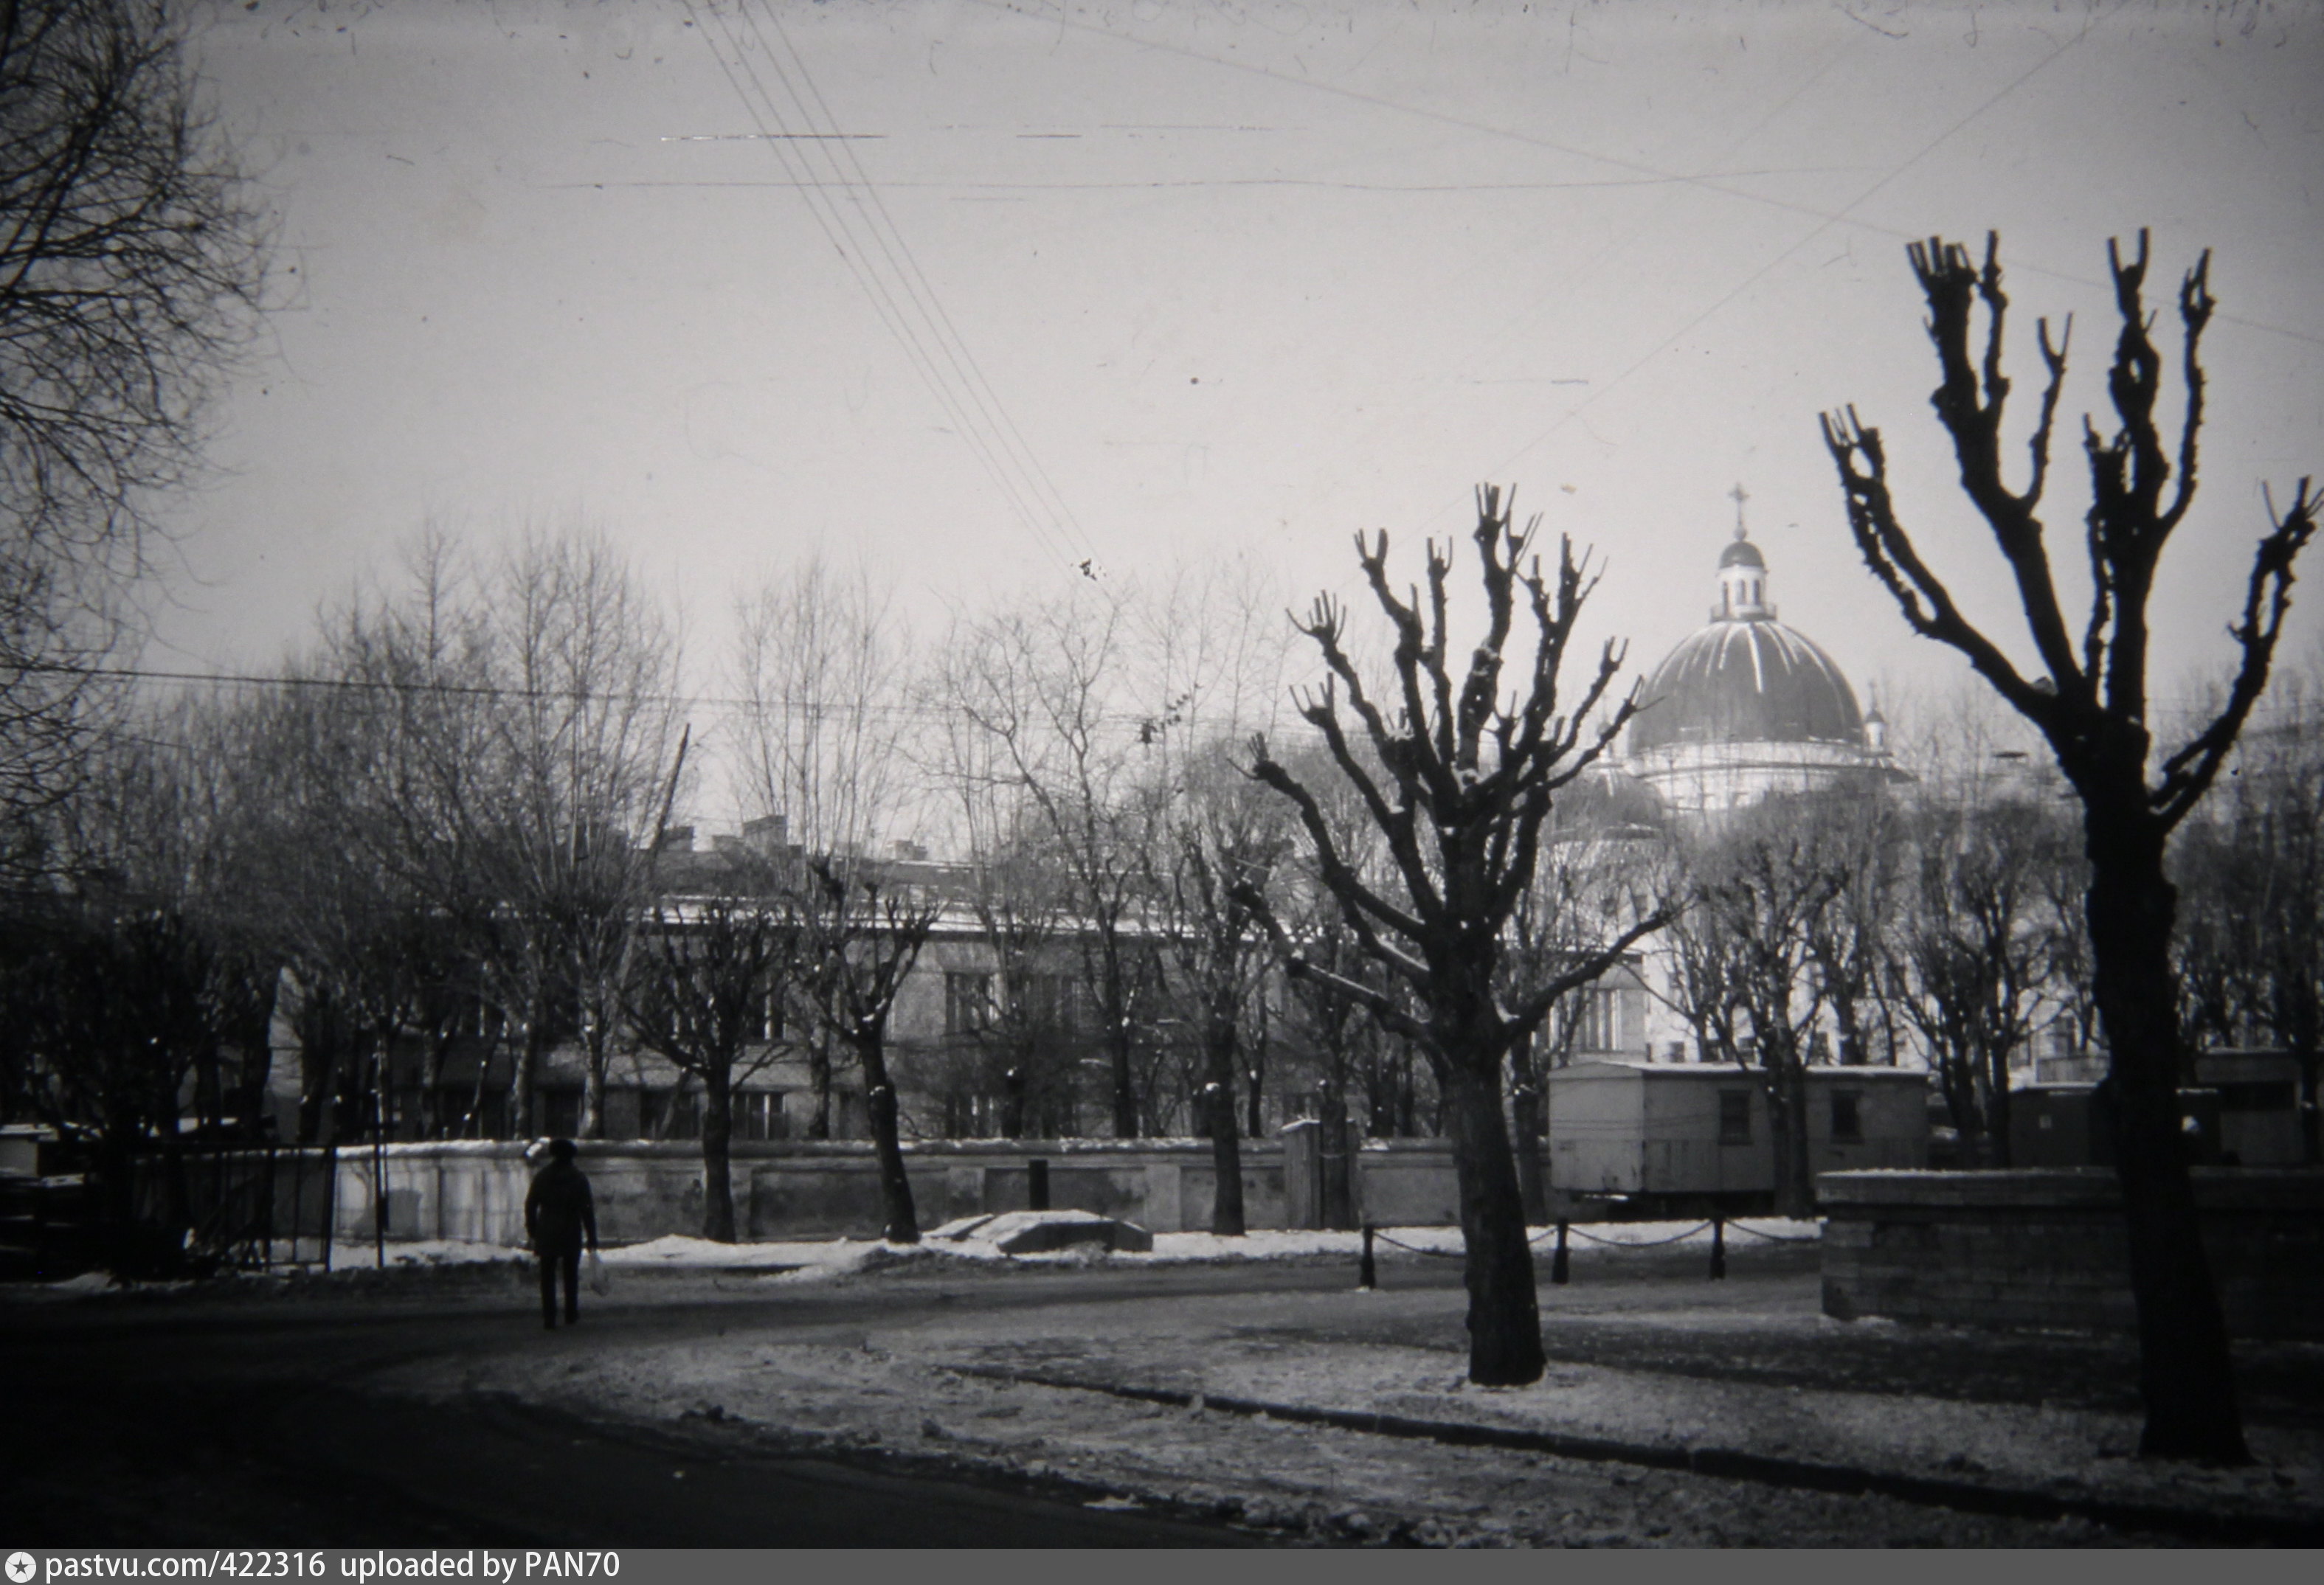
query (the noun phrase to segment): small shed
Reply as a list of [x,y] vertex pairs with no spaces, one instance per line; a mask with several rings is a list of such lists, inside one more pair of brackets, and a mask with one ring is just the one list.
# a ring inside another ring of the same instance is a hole
[[[2181,1087],[2179,1095],[2190,1158],[2198,1166],[2282,1166],[2302,1165],[2304,1156],[2299,1110],[2299,1062],[2290,1053],[2261,1050],[2211,1050],[2195,1054],[2193,1083]],[[2011,1164],[2024,1168],[2113,1165],[2113,1152],[2101,1120],[2096,1086],[2089,1083],[2038,1083],[2016,1086],[2010,1097]]]
[[[1588,1062],[1552,1071],[1547,1079],[1551,1184],[1568,1193],[1708,1195],[1767,1193],[1774,1186],[1774,1161],[1763,1076],[1758,1071],[1728,1065]],[[1813,1067],[1807,1070],[1810,1172],[1924,1167],[1929,1146],[1925,1074],[1886,1067]]]
[[2307,1159],[2301,1122],[2301,1067],[2299,1059],[2288,1051],[2259,1049],[2214,1049],[2196,1054],[2195,1083],[2218,1096],[2218,1141],[2221,1163],[2250,1166],[2305,1165]]
[[36,1178],[45,1175],[51,1167],[43,1159],[54,1155],[57,1136],[53,1129],[39,1124],[0,1124],[0,1176]]

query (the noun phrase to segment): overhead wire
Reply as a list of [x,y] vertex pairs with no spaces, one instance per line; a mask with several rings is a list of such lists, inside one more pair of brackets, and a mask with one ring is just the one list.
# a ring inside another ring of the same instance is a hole
[[[801,159],[793,159],[794,140],[813,135],[791,133],[774,100],[750,66],[748,53],[721,16],[718,30],[726,38],[726,51],[721,51],[706,26],[700,30],[718,66],[766,144],[800,193],[812,218],[870,300],[875,313],[953,425],[999,489],[1010,511],[1028,527],[1048,553],[1058,554],[1016,484],[1001,467],[905,312],[889,282],[871,268],[871,257],[847,224],[847,211],[831,193],[829,183]],[[690,3],[688,12],[700,15]]]
[[[974,354],[954,326],[941,298],[928,282],[907,239],[888,211],[878,183],[872,182],[851,141],[835,135],[828,145],[817,143],[836,169],[843,160],[853,173],[848,189],[865,203],[875,237],[881,240],[913,296],[936,330],[938,344],[963,378],[968,392],[993,425],[1007,455],[1014,458],[1053,517],[1054,524],[1074,537],[1084,553],[1093,556],[1093,549],[1051,479],[985,377]],[[837,123],[807,65],[770,4],[766,5],[767,23],[784,48],[825,125],[836,134]],[[742,0],[742,15],[750,20],[750,0]],[[805,103],[786,83],[796,102]]]
[[720,7],[707,7],[718,37],[700,23],[706,8],[686,2],[723,74],[832,246],[872,301],[876,312],[1016,517],[1045,554],[1067,566],[1075,561],[1065,535],[1087,547],[1087,539],[1001,404],[908,250],[868,176],[778,21],[773,25],[789,60],[787,68],[744,2],[734,9],[755,41],[755,50]]
[[[1835,227],[1844,224],[1856,210],[1986,113],[2008,97],[2088,36],[2089,27],[2065,39],[2032,65],[1897,163],[1839,209],[1821,216],[1819,223],[1790,245],[1752,271],[1725,294],[1671,332],[1607,382],[1595,385],[1545,430],[1520,446],[1492,471],[1499,475],[1556,434],[1684,336],[1716,316],[1780,266]],[[1449,502],[1426,521],[1437,521],[1452,508]],[[2116,12],[2129,0],[2116,0]]]
[[[44,662],[21,664],[10,668],[20,672],[159,683],[249,688],[265,687],[357,694],[389,694],[622,705],[665,705],[678,707],[742,711],[779,711],[788,715],[838,716],[858,713],[885,719],[942,722],[961,719],[965,710],[923,705],[887,704],[835,705],[806,700],[773,701],[698,693],[520,687],[498,684],[213,671],[203,672],[133,666],[103,666]],[[1093,717],[1100,725],[1134,732],[1151,725],[1150,715],[1136,711],[1100,711]],[[1295,722],[1288,731],[1313,731]]]

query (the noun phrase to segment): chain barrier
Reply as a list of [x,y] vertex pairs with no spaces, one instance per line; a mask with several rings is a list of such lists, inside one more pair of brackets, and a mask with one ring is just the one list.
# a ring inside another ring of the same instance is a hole
[[[1559,1286],[1570,1281],[1569,1236],[1576,1236],[1608,1249],[1639,1249],[1670,1246],[1692,1239],[1709,1228],[1712,1235],[1708,1276],[1711,1281],[1726,1277],[1725,1217],[1713,1217],[1665,1238],[1633,1241],[1593,1234],[1563,1220],[1527,1240],[1529,1249],[1555,1235],[1549,1281]],[[1359,1287],[1367,1290],[1377,1288],[1375,1240],[1416,1255],[1450,1259],[1465,1258],[1465,1253],[1427,1249],[1407,1244],[1368,1223],[1363,1225]],[[1768,1242],[1794,1244],[1817,1242],[1821,1235],[1789,1236],[1765,1232],[1738,1221],[1735,1225],[1744,1231]]]
[[[1682,1241],[1714,1225],[1710,1219],[1666,1239],[1637,1241],[1609,1239],[1592,1234],[1578,1227],[1571,1229],[1574,1235],[1594,1243],[1613,1248],[1634,1249],[1654,1248]],[[1545,1231],[1544,1238],[1562,1230],[1551,1229]]]
[[1373,1235],[1379,1241],[1415,1254],[1449,1259],[1465,1259],[1465,1251],[1451,1251],[1425,1249],[1406,1244],[1374,1229]]

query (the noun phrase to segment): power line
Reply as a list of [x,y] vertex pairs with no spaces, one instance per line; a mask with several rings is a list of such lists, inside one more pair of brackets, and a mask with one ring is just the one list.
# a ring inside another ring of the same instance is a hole
[[[970,348],[957,332],[941,300],[927,280],[908,242],[889,214],[878,185],[872,182],[853,146],[844,141],[825,155],[835,163],[843,156],[854,173],[849,189],[867,200],[874,233],[900,257],[904,280],[936,326],[939,344],[964,367],[969,392],[997,422],[1002,439],[1041,492],[1057,524],[1079,540],[1084,554],[1094,552],[1051,480],[985,378]],[[836,123],[807,69],[770,5],[766,16],[825,124],[835,129]],[[743,0],[743,15],[749,16],[748,0]]]
[[[788,68],[744,3],[736,11],[758,44],[754,52],[716,6],[710,9],[724,50],[702,28],[705,43],[827,239],[867,295],[879,316],[1020,521],[1047,553],[1065,563],[1075,559],[1058,536],[1065,533],[1086,548],[1088,541],[990,386],[913,256],[778,19],[769,18]],[[796,141],[785,112],[752,60],[763,55],[768,71],[809,134]],[[818,169],[814,157],[819,151],[829,175]],[[689,2],[687,11],[700,22],[701,11]]]
[[[589,704],[662,705],[822,718],[862,714],[887,719],[949,722],[971,716],[967,707],[875,703],[838,705],[806,700],[770,701],[703,694],[558,688],[527,688],[493,684],[225,672],[199,672],[131,666],[82,666],[49,662],[23,664],[12,668],[19,672],[161,683],[287,688],[351,694],[397,694]],[[1093,717],[1102,725],[1134,730],[1152,723],[1151,715],[1135,711],[1100,711]],[[1311,731],[1304,723],[1285,722],[1283,731]]]
[[[780,126],[781,113],[749,66],[746,53],[722,16],[718,27],[741,66],[741,75],[704,28],[703,36],[719,67],[793,186],[799,189],[811,217],[866,295],[882,324],[1005,497],[1010,507],[1052,554],[1056,554],[1012,481],[999,468],[980,431],[969,420],[951,387],[938,369],[886,281],[868,268],[869,259],[847,227],[845,213],[832,198],[826,182],[801,160],[795,160],[788,143],[788,134],[767,131],[770,115]],[[752,79],[746,88],[743,75]]]

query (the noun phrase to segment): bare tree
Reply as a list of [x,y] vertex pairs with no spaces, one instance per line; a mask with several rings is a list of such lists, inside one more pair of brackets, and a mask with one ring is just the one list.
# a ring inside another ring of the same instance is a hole
[[1271,955],[1248,900],[1253,891],[1264,895],[1289,849],[1292,835],[1281,805],[1240,774],[1225,742],[1185,755],[1162,852],[1155,855],[1157,923],[1176,971],[1177,990],[1194,1029],[1199,1064],[1193,1098],[1195,1125],[1212,1139],[1215,1185],[1211,1230],[1215,1235],[1239,1237],[1246,1232],[1236,1090],[1245,1073],[1258,1073],[1247,1030]]
[[0,864],[38,864],[19,819],[69,791],[87,733],[103,717],[103,686],[89,671],[116,640],[130,585],[149,571],[154,497],[185,484],[196,470],[208,399],[256,326],[268,231],[198,98],[177,26],[164,5],[141,0],[14,0],[0,7],[0,815],[7,820]]
[[[1509,951],[1505,971],[1511,990],[1553,977],[1655,905],[1668,877],[1659,816],[1643,825],[1645,789],[1625,794],[1620,771],[1599,765],[1567,788],[1554,809],[1536,877],[1511,917]],[[1509,1120],[1529,1219],[1545,1217],[1549,1203],[1546,1083],[1549,1070],[1568,1061],[1582,1031],[1591,996],[1621,997],[1619,984],[1577,986],[1555,1003],[1545,1023],[1509,1052]]]
[[2107,384],[2117,427],[2107,436],[2086,419],[2083,442],[2092,486],[2085,535],[2091,597],[2077,636],[2059,599],[2038,511],[2048,477],[2053,420],[2063,390],[2070,331],[2053,343],[2045,319],[2036,336],[2046,374],[2022,492],[2004,480],[2002,425],[2010,382],[2004,372],[2005,298],[1995,236],[1979,268],[1966,247],[1935,238],[1910,248],[1942,376],[1932,401],[1953,446],[1963,486],[2008,565],[2041,675],[2031,677],[1960,608],[1905,530],[1891,493],[1882,437],[1849,410],[1821,419],[1859,551],[1917,633],[1959,650],[1988,684],[2043,733],[2082,805],[2095,999],[2106,1031],[2133,1285],[2140,1322],[2145,1454],[2246,1461],[2224,1321],[2205,1252],[2181,1131],[2177,1088],[2184,1064],[2170,953],[2176,897],[2164,869],[2169,837],[2210,786],[2266,683],[2299,555],[2314,533],[2319,498],[2306,477],[2260,539],[2232,635],[2240,656],[2225,703],[2201,728],[2155,762],[2148,691],[2149,603],[2163,548],[2192,505],[2204,391],[2199,344],[2215,309],[2206,252],[2178,290],[2183,398],[2175,433],[2158,408],[2165,381],[2144,298],[2149,244],[2143,231],[2135,259],[2107,248],[2119,327]]
[[1828,981],[1817,969],[1818,944],[1849,881],[1851,855],[1831,816],[1832,794],[1776,797],[1732,814],[1723,825],[1700,834],[1685,855],[1687,908],[1669,929],[1672,975],[1668,1000],[1692,1029],[1706,1055],[1755,1070],[1767,1101],[1775,1212],[1793,1218],[1814,1213],[1805,1073],[1814,1040],[1831,1005]]
[[863,1081],[866,1110],[880,1177],[884,1239],[892,1243],[916,1243],[919,1236],[916,1208],[901,1151],[899,1099],[889,1060],[890,1022],[896,1001],[939,917],[939,905],[927,892],[899,878],[891,866],[860,857],[822,854],[805,859],[806,880],[798,891],[804,972],[798,982],[813,1018],[824,1023],[854,1059]]
[[[1355,1163],[1345,1153],[1353,1099],[1370,1136],[1412,1138],[1433,1132],[1439,1112],[1433,1084],[1409,1040],[1385,1033],[1366,1008],[1333,989],[1335,979],[1357,980],[1386,994],[1399,994],[1398,982],[1367,954],[1307,852],[1293,852],[1277,880],[1277,916],[1304,958],[1325,972],[1286,979],[1285,1001],[1294,1035],[1286,1044],[1293,1053],[1303,1053],[1318,1095],[1317,1118],[1324,1136],[1323,1216],[1327,1227],[1356,1226]],[[1314,792],[1333,834],[1334,852],[1374,888],[1395,885],[1382,839],[1352,787],[1339,777],[1321,742],[1280,751],[1294,777]]]
[[[585,1059],[580,1132],[587,1138],[602,1134],[604,1080],[620,1018],[621,975],[632,932],[645,907],[677,751],[677,649],[659,612],[601,532],[576,528],[554,537],[531,531],[502,560],[485,585],[493,656],[495,765],[505,782],[490,843],[500,895],[513,902],[521,960],[540,965],[540,981],[573,1016]],[[540,1032],[514,1078],[511,1107],[520,1128],[529,1127]]]
[[897,1243],[918,1240],[917,1214],[900,1147],[899,1092],[888,1062],[889,1022],[895,1002],[939,916],[936,899],[875,851],[888,824],[899,816],[906,752],[899,657],[905,650],[865,569],[844,579],[813,561],[743,605],[739,669],[745,705],[741,722],[746,784],[769,811],[781,811],[795,853],[790,865],[803,970],[793,984],[802,1028],[821,1030],[846,1049],[861,1073],[882,1194],[883,1237]]
[[2301,1153],[2311,1166],[2322,1158],[2317,1103],[2319,1046],[2324,1046],[2324,745],[2313,713],[2313,677],[2307,676],[2279,720],[2265,732],[2246,733],[2232,779],[2181,833],[2172,850],[2173,873],[2182,897],[2177,954],[2189,1037],[2236,1045],[2262,1034],[2280,1044],[2299,1063]]
[[657,900],[625,976],[623,1004],[632,1036],[705,1087],[701,1139],[705,1191],[703,1236],[715,1242],[733,1242],[737,1231],[731,1169],[734,1092],[779,1055],[784,1002],[798,970],[799,928],[777,867],[757,855],[744,853],[715,869],[689,896]]
[[[423,1040],[421,1129],[428,1135],[484,1133],[489,1051],[481,1054],[468,1104],[452,1113],[443,1080],[453,1046],[483,1001],[503,1004],[510,940],[522,914],[503,891],[494,843],[506,785],[494,779],[494,689],[488,626],[461,557],[449,540],[431,533],[410,548],[404,588],[332,614],[314,654],[291,662],[276,694],[254,708],[251,775],[271,788],[249,875],[278,929],[306,1061],[303,1136],[318,1138],[329,1092],[351,1107],[383,1051],[406,1032]],[[540,1020],[509,1018],[507,1027],[532,1030]]]
[[2074,871],[2071,836],[2052,789],[2018,772],[2022,751],[1995,747],[1998,735],[1971,707],[1930,734],[1921,797],[1904,816],[1898,844],[1905,871],[1901,907],[1883,945],[1897,1006],[1924,1043],[1961,1146],[1963,1165],[2010,1166],[2010,1079],[2018,1059],[2057,1002],[2066,950],[2050,899],[2061,875]]
[[[521,1132],[533,1128],[536,1081],[546,1053],[577,1036],[585,1055],[581,1132],[601,1131],[604,1074],[619,1024],[618,985],[631,935],[649,898],[654,835],[669,789],[676,738],[676,648],[652,604],[601,534],[582,527],[558,535],[529,531],[505,555],[480,564],[439,533],[425,536],[409,554],[405,586],[360,600],[330,619],[320,652],[299,679],[332,696],[313,723],[313,795],[341,844],[374,873],[347,879],[387,889],[438,949],[448,932],[510,1046],[507,1124]],[[373,1016],[390,1021],[466,1001],[383,987]]]
[[988,775],[1000,779],[1037,814],[1068,889],[1072,934],[1082,955],[1107,1077],[1113,1134],[1125,1139],[1145,1133],[1151,1100],[1139,1082],[1139,1038],[1151,1009],[1156,978],[1142,919],[1161,804],[1134,756],[1175,723],[1171,700],[1135,713],[1116,696],[1120,678],[1136,665],[1134,637],[1125,606],[1076,594],[1068,600],[997,614],[949,644],[937,696],[989,745]]
[[1065,867],[1053,853],[1054,833],[990,733],[946,703],[964,684],[958,643],[921,678],[918,694],[937,725],[926,746],[924,772],[950,808],[968,874],[962,894],[993,968],[980,994],[973,975],[947,991],[947,1033],[964,1042],[969,1059],[954,1068],[954,1092],[960,1101],[998,1099],[1000,1131],[1010,1138],[1070,1132],[1075,1077],[1073,1031],[1075,976],[1058,972],[1071,904]]
[[[1146,673],[1154,704],[1140,723],[1141,757],[1155,762],[1147,782],[1147,804],[1152,814],[1146,886],[1154,927],[1176,972],[1165,981],[1193,1037],[1194,1064],[1186,1088],[1194,1127],[1212,1139],[1215,1184],[1211,1230],[1225,1237],[1245,1232],[1240,1138],[1264,1129],[1268,1058],[1264,983],[1273,954],[1243,898],[1243,889],[1268,891],[1293,843],[1287,808],[1241,774],[1235,757],[1245,735],[1269,726],[1281,705],[1287,637],[1277,602],[1246,563],[1226,562],[1185,567],[1147,610]],[[1239,1092],[1249,1116],[1237,1118]]]
[[[250,1004],[272,992],[232,905],[232,813],[206,738],[209,710],[183,704],[143,713],[127,730],[97,745],[74,799],[50,812],[58,886],[19,898],[0,940],[0,1061],[11,1108],[21,1106],[96,1147],[100,1217],[119,1244],[113,1256],[141,1267],[183,1253],[173,1236],[189,1227],[180,1123],[190,1103],[198,1127],[222,1132],[229,1042],[248,1043],[254,1020],[263,1044],[265,1010]],[[161,1152],[163,1200],[160,1242],[133,1239],[133,1166],[148,1150]],[[250,1060],[246,1043],[231,1059],[238,1068]]]
[[[1387,533],[1356,548],[1373,596],[1396,632],[1390,698],[1375,700],[1344,644],[1347,613],[1331,595],[1319,596],[1299,629],[1316,643],[1331,677],[1298,710],[1323,735],[1339,777],[1355,788],[1384,841],[1397,884],[1376,887],[1343,861],[1318,797],[1255,740],[1251,774],[1292,801],[1315,852],[1321,876],[1364,951],[1398,982],[1401,995],[1349,977],[1333,977],[1334,987],[1425,1053],[1442,1089],[1459,1183],[1469,1307],[1470,1378],[1484,1386],[1536,1381],[1545,1364],[1522,1198],[1503,1112],[1503,1064],[1510,1049],[1537,1028],[1559,996],[1603,974],[1634,942],[1666,922],[1659,909],[1548,978],[1513,990],[1502,982],[1508,922],[1530,883],[1554,795],[1601,754],[1636,708],[1627,697],[1593,729],[1583,725],[1606,699],[1622,657],[1609,641],[1570,712],[1560,709],[1559,674],[1593,582],[1564,541],[1553,576],[1530,553],[1537,522],[1516,531],[1498,487],[1480,488],[1474,540],[1488,620],[1463,664],[1450,632],[1451,546],[1429,546],[1426,596],[1398,597],[1388,580]],[[1295,978],[1329,974],[1303,955],[1262,892],[1244,885],[1245,902],[1268,926]],[[1517,660],[1513,699],[1504,702],[1504,667],[1521,599],[1533,630],[1531,654]]]

